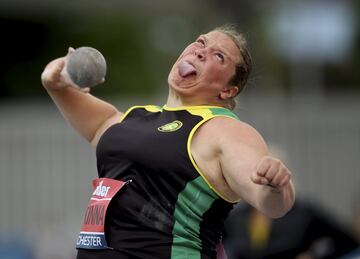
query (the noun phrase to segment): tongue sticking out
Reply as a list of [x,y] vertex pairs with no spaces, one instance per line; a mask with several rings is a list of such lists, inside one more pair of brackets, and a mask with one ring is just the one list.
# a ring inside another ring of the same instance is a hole
[[185,61],[181,61],[183,62],[180,62],[179,67],[179,73],[182,77],[186,77],[190,75],[196,75],[196,70],[194,66],[189,63]]

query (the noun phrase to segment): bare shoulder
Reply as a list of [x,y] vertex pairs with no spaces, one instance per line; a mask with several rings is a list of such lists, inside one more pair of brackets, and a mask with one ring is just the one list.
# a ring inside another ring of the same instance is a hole
[[244,122],[228,117],[219,116],[206,121],[195,133],[192,143],[192,153],[199,167],[209,181],[216,190],[229,200],[237,200],[244,195],[241,191],[235,191],[239,189],[244,189],[248,190],[248,188],[239,188],[234,185],[235,179],[239,178],[242,183],[242,187],[248,185],[248,177],[241,177],[247,173],[252,171],[259,159],[263,156],[267,154],[267,147],[265,142],[260,134],[255,128]]
[[212,119],[205,123],[204,127],[202,127],[202,134],[206,135],[215,141],[218,146],[223,148],[230,147],[236,146],[243,145],[253,148],[262,152],[267,152],[267,146],[263,138],[259,132],[253,127],[248,123],[231,118],[227,117],[220,116]]

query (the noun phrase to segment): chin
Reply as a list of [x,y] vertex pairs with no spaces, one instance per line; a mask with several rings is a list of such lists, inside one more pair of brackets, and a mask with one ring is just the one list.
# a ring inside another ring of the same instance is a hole
[[196,88],[196,84],[195,84],[192,82],[187,82],[183,80],[179,80],[181,81],[170,81],[169,86],[174,90],[177,92],[190,92],[188,91],[194,92]]

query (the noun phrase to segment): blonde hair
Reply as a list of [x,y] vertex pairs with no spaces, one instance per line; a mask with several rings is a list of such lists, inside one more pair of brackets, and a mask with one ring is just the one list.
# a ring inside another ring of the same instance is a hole
[[247,47],[247,42],[244,36],[236,30],[235,26],[227,24],[216,28],[211,31],[217,31],[223,33],[231,38],[238,48],[240,52],[241,59],[239,63],[235,66],[235,75],[230,79],[228,84],[232,86],[236,85],[239,89],[237,95],[227,100],[227,105],[230,110],[234,109],[236,105],[235,97],[241,92],[242,92],[246,85],[252,70],[252,59],[249,51]]

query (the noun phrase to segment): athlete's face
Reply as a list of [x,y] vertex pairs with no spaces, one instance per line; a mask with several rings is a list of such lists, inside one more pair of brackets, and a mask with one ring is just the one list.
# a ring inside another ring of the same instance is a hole
[[237,94],[238,88],[234,86],[232,87],[228,85],[229,80],[235,75],[235,70],[236,64],[240,62],[240,52],[236,45],[230,37],[223,33],[218,31],[212,31],[207,34],[199,36],[196,41],[190,44],[183,52],[173,66],[168,77],[169,86],[178,94],[183,97],[190,97],[194,98],[200,102],[211,103],[216,103],[220,100],[229,98]]

